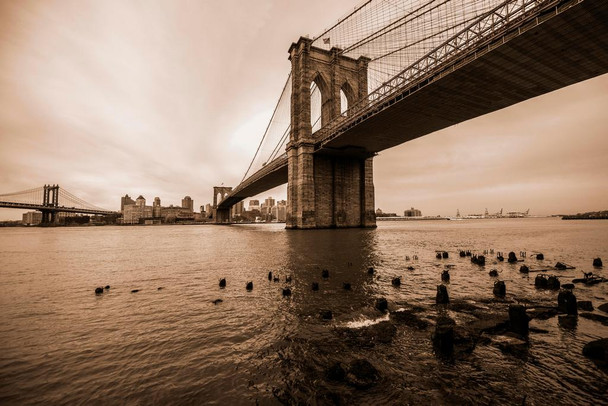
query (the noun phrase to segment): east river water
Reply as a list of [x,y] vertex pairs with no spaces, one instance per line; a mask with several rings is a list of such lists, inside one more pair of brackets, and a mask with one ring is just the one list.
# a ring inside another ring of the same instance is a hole
[[[608,221],[567,221],[529,218],[484,220],[381,222],[377,229],[289,231],[282,225],[85,227],[63,228],[0,228],[0,404],[282,404],[521,404],[525,396],[526,404],[607,404],[608,376],[581,353],[586,342],[608,336],[608,326],[582,317],[567,323],[559,317],[532,320],[528,346],[513,352],[500,345],[500,339],[482,333],[450,358],[434,353],[431,337],[438,314],[450,315],[459,327],[507,310],[509,303],[555,305],[557,292],[534,289],[535,272],[525,275],[518,272],[522,263],[537,271],[561,261],[577,268],[557,272],[563,284],[589,270],[607,276],[606,269],[592,269],[592,258],[600,257],[608,263]],[[363,332],[389,317],[373,308],[377,297],[387,297],[391,313],[403,309],[414,312],[420,324],[390,322],[396,327],[387,341]],[[489,255],[485,268],[457,255],[460,248],[482,254],[484,250],[528,252],[524,262],[509,264]],[[347,373],[354,360],[365,359],[378,371],[371,385],[360,385],[334,371],[337,364]],[[596,306],[608,302],[608,283],[574,288],[578,300],[592,300],[596,314],[604,314]],[[435,306],[436,287],[446,266],[450,269],[450,306]],[[495,279],[506,280],[507,294],[505,301],[493,299],[492,289]],[[319,315],[322,310],[332,310],[333,320],[323,320]],[[435,250],[449,251],[449,259],[436,259]],[[105,293],[96,296],[95,287],[111,285]],[[395,276],[403,277],[399,289],[390,284]],[[545,253],[544,262],[530,257],[535,252]],[[292,297],[283,297],[282,288],[291,286]],[[268,281],[268,271],[281,278],[279,282]],[[221,276],[228,281],[224,290],[217,285]],[[319,281],[320,291],[311,291],[311,282]],[[489,269],[498,269],[499,278],[489,277]],[[329,279],[320,278],[322,268],[330,271]],[[252,292],[244,289],[248,280],[254,283]],[[375,276],[367,275],[370,265],[376,268]],[[351,283],[351,290],[343,290],[343,282]]]

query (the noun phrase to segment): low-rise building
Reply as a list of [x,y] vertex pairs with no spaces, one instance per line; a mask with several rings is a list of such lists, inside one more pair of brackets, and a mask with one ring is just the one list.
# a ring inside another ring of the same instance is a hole
[[31,212],[24,213],[22,217],[22,224],[27,225],[37,225],[41,223],[42,221],[42,212],[35,211],[31,211]]
[[404,212],[404,217],[420,217],[422,216],[421,211],[412,207],[410,208],[412,209],[406,210]]

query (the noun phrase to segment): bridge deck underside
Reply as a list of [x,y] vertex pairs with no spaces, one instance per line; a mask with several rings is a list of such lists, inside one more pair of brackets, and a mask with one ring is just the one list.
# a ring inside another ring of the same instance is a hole
[[552,91],[608,72],[608,8],[603,0],[586,0],[577,6],[512,39],[508,43],[493,50],[413,93],[384,110],[347,129],[335,139],[317,146],[321,153],[339,153],[358,149],[370,152],[378,152],[436,131]]
[[[584,2],[512,39],[507,43],[483,55],[439,79],[430,80],[428,84],[385,109],[364,119],[353,126],[343,130],[336,138],[317,144],[317,153],[345,155],[367,154],[384,150],[442,129],[608,72],[608,8],[604,0],[585,0]],[[225,199],[220,206],[226,208],[244,199],[287,182],[287,163]]]
[[228,208],[242,200],[248,197],[256,195],[265,191],[281,185],[287,183],[288,179],[288,170],[286,160],[285,163],[256,182],[254,182],[248,186],[226,197],[218,206],[220,208]]

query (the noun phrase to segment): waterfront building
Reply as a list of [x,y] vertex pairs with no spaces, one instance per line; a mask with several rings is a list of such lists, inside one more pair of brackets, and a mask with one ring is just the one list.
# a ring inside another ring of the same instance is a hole
[[412,207],[410,208],[412,209],[406,210],[404,212],[404,217],[421,217],[422,215],[421,211]]
[[42,221],[42,212],[35,211],[31,211],[31,212],[24,213],[22,217],[22,224],[27,225],[37,225],[41,223]]
[[161,201],[159,197],[155,197],[153,205],[153,217],[157,218],[161,217]]
[[123,212],[125,204],[126,205],[135,204],[135,202],[127,193],[125,196],[121,198],[121,212]]
[[194,212],[193,207],[194,209],[194,202],[191,198],[190,196],[185,196],[182,200],[182,208],[187,209],[191,212]]
[[147,206],[145,198],[141,195],[134,201],[127,195],[121,199],[122,211],[122,224],[149,224],[172,223],[182,221],[194,221],[193,200],[188,196],[182,199],[182,206],[175,206],[171,205],[167,207],[162,207],[160,197],[155,197],[154,201],[152,206]]

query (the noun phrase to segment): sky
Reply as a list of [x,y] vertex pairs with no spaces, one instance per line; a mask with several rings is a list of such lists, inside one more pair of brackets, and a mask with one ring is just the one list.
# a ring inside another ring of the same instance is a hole
[[[320,34],[361,2],[349,0],[311,0],[295,2],[281,0],[165,1],[66,0],[22,1],[0,0],[0,195],[54,183],[96,206],[118,211],[121,195],[143,196],[150,202],[158,195],[164,205],[179,204],[186,194],[194,199],[195,207],[212,202],[213,186],[237,186],[245,172],[272,113],[290,69],[287,50],[300,36]],[[414,140],[380,153],[374,160],[375,206],[398,214],[411,207],[421,208],[423,215],[455,215],[457,208],[463,214],[530,209],[532,215],[608,210],[608,74],[595,78]],[[0,209],[0,220],[21,218],[22,210]],[[285,199],[285,185],[258,196]]]

